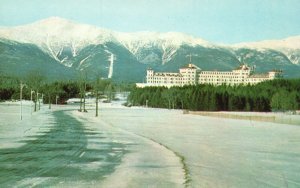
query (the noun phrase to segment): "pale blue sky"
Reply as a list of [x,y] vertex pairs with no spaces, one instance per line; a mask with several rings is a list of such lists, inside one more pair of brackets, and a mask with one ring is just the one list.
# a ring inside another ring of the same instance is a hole
[[0,26],[12,26],[30,23],[47,17],[56,16],[106,28],[124,32],[147,31],[152,31],[163,32],[174,31],[186,33],[212,42],[229,44],[234,43],[252,41],[258,41],[268,39],[281,39],[290,36],[300,35],[300,0],[0,0]]

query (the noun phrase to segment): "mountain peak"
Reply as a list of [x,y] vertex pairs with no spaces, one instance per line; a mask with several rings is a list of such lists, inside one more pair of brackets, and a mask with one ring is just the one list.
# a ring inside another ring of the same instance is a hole
[[284,49],[300,49],[300,35],[296,36],[294,36],[283,39],[275,40],[266,40],[257,42],[241,43],[233,45],[234,47],[241,48],[241,47],[246,48],[258,48],[262,49],[262,48],[279,50]]
[[29,42],[37,44],[40,44],[40,39],[51,38],[61,39],[65,41],[70,40],[78,40],[93,41],[93,43],[101,42],[109,40],[114,40],[117,38],[122,43],[137,43],[135,42],[144,43],[151,43],[155,42],[164,43],[168,43],[179,46],[183,44],[193,45],[212,46],[211,43],[200,38],[194,37],[190,35],[178,32],[169,32],[163,33],[146,31],[130,33],[115,32],[110,30],[90,25],[79,23],[74,21],[59,17],[54,16],[40,20],[30,24],[14,27],[7,28],[0,30],[0,37],[6,38],[23,42]]
[[48,17],[50,18],[43,19],[33,23],[34,24],[45,24],[49,25],[50,23],[50,25],[57,24],[68,24],[72,23],[74,24],[76,23],[72,21],[64,18],[58,17]]
[[103,29],[85,24],[81,24],[70,20],[58,17],[50,17],[30,24],[14,27],[0,29],[0,37],[7,38],[7,39],[36,44],[41,47],[44,48],[50,44],[67,44],[65,43],[84,44],[82,43],[91,44],[98,43],[109,40],[112,40],[111,33],[113,31]]

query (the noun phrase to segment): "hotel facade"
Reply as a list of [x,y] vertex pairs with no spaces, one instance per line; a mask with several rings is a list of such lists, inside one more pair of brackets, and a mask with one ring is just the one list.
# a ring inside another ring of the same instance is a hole
[[242,65],[235,69],[231,71],[203,71],[195,65],[190,63],[187,66],[180,68],[178,73],[166,72],[156,72],[152,69],[148,69],[146,77],[146,83],[137,83],[136,86],[141,88],[146,87],[156,86],[167,87],[179,86],[201,84],[205,84],[220,85],[224,84],[229,85],[237,85],[242,84],[244,85],[249,84],[253,85],[261,82],[278,78],[282,78],[282,71],[276,70],[270,71],[266,73],[260,74],[255,74],[253,69],[246,65]]

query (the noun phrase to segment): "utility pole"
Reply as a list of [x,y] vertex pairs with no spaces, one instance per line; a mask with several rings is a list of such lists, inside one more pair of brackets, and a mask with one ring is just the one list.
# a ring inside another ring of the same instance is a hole
[[38,111],[37,110],[37,106],[38,94],[38,89],[35,94],[36,94],[35,100],[34,104],[35,102],[34,107],[34,112]]
[[31,90],[31,94],[30,103],[31,114],[32,116],[32,103],[33,101],[32,102],[33,98],[32,100],[33,96],[34,95],[32,94],[36,92],[33,90]]
[[49,109],[51,109],[51,94],[49,92],[48,97]]
[[[98,98],[99,100],[98,92],[98,88],[96,90],[96,115],[94,116],[98,117]],[[99,85],[96,86],[97,88],[98,86]]]
[[57,107],[57,102],[59,97],[60,96],[56,95],[56,105]]
[[[37,92],[37,101],[39,104],[39,109],[40,111],[40,107],[39,96],[40,93]],[[36,108],[35,106],[35,110],[36,112]]]
[[20,86],[20,118],[22,121],[22,97],[23,87],[26,87],[26,84],[23,84],[21,81]]
[[39,102],[39,106],[38,110],[40,110],[40,99],[37,101]]
[[[40,99],[38,100],[39,104],[39,111],[40,109],[40,103],[41,103]],[[43,92],[42,94],[42,103],[43,101]]]
[[82,102],[83,100],[82,99],[83,97],[82,93],[82,89],[80,85],[80,107],[79,111],[82,112],[82,108],[83,104]]
[[86,96],[86,92],[85,94],[86,90],[86,81],[84,84],[84,93],[82,94],[84,94],[83,98],[84,96],[83,101],[83,112],[87,112],[86,107],[85,109]]

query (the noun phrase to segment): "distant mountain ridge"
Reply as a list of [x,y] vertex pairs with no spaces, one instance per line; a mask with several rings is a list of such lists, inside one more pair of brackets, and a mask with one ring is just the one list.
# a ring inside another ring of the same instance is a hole
[[[79,23],[56,17],[48,18],[31,24],[14,27],[0,27],[0,68],[9,73],[15,73],[18,66],[28,66],[27,69],[36,69],[40,64],[32,62],[39,62],[34,58],[41,58],[35,54],[43,54],[43,61],[46,65],[39,67],[48,73],[47,65],[57,72],[64,72],[71,77],[78,72],[83,70],[94,75],[101,75],[101,77],[107,77],[109,64],[109,58],[112,53],[116,58],[114,65],[113,79],[120,81],[142,81],[145,75],[145,71],[147,67],[151,67],[157,70],[166,71],[176,71],[181,66],[188,63],[187,55],[192,54],[192,62],[203,69],[208,69],[229,70],[238,66],[241,60],[250,65],[256,65],[258,71],[263,71],[273,69],[283,69],[287,77],[300,77],[300,36],[292,37],[287,39],[274,41],[265,41],[254,43],[247,43],[228,46],[224,46],[211,43],[202,39],[181,33],[173,32],[164,33],[150,32],[123,33]],[[25,59],[27,61],[26,53],[11,49],[21,46],[26,47],[31,63],[24,64]]]

